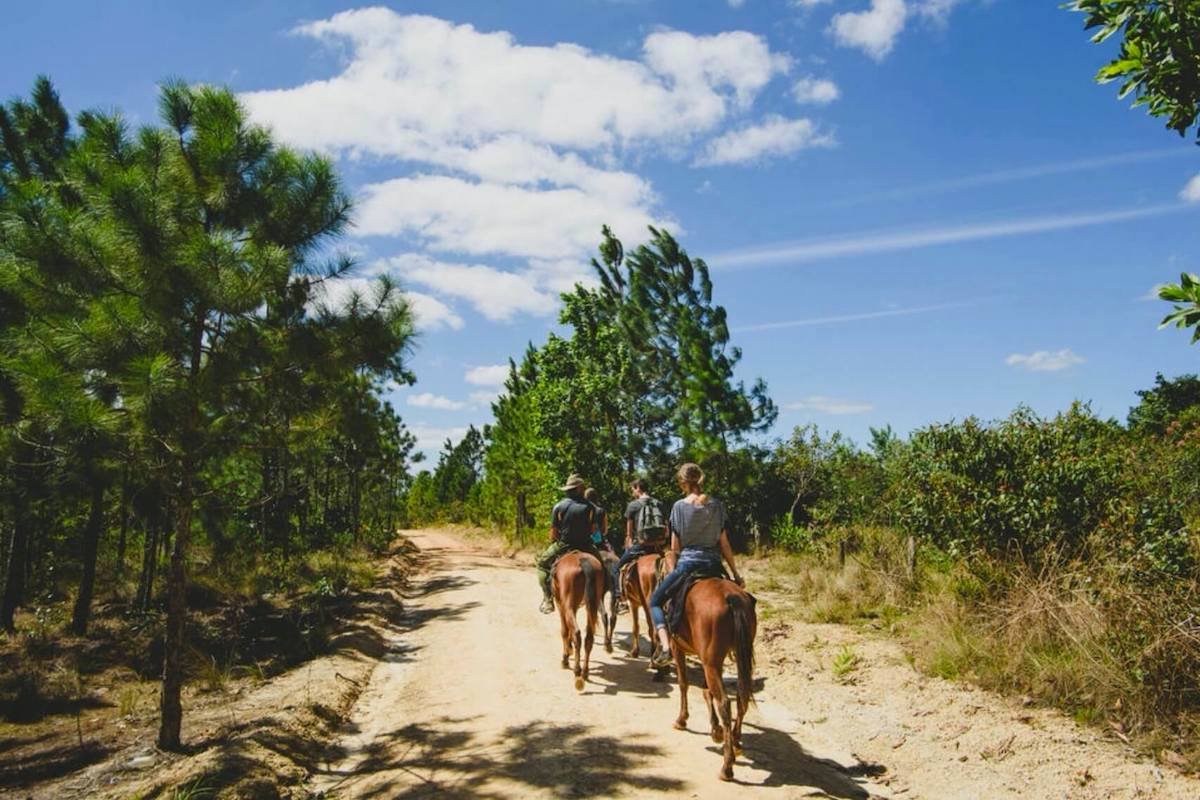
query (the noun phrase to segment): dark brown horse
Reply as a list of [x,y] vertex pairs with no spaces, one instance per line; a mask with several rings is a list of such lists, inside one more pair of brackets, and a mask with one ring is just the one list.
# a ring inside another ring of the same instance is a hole
[[[680,687],[680,712],[675,724],[676,729],[685,729],[688,717],[687,698],[688,687],[685,654],[694,655],[702,664],[706,686],[703,695],[709,712],[710,732],[713,741],[723,745],[724,758],[719,778],[725,781],[732,780],[735,755],[741,752],[742,725],[746,711],[752,701],[754,658],[754,640],[756,633],[755,599],[732,581],[709,577],[696,582],[687,595],[681,628],[672,637],[674,659]],[[732,651],[737,668],[737,722],[732,719],[730,701],[723,684],[723,663]]]
[[635,658],[640,655],[639,611],[644,615],[648,634],[651,641],[651,656],[659,647],[655,636],[649,601],[663,574],[664,556],[654,553],[641,556],[626,566],[621,578],[624,583],[622,590],[623,597],[628,601],[632,620],[632,631],[629,655]]
[[[581,692],[589,674],[590,655],[594,642],[597,617],[604,617],[606,639],[612,641],[608,621],[601,608],[605,591],[605,576],[600,562],[594,555],[573,550],[561,557],[554,566],[552,577],[552,589],[560,617],[563,651],[561,664],[564,669],[571,668],[569,661],[573,651],[574,657],[575,688]],[[586,607],[586,625],[584,635],[579,630],[576,617],[580,604]]]

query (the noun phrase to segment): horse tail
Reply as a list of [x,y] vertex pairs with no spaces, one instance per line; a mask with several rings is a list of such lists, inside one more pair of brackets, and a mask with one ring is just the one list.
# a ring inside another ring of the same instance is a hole
[[727,595],[727,603],[730,610],[733,626],[733,641],[737,671],[737,691],[739,704],[750,704],[754,703],[753,692],[754,653],[753,628],[753,599],[741,593]]
[[584,590],[587,612],[589,619],[593,619],[598,610],[598,604],[594,589],[594,583],[596,579],[594,562],[592,558],[585,556],[580,558],[580,564],[584,580]]

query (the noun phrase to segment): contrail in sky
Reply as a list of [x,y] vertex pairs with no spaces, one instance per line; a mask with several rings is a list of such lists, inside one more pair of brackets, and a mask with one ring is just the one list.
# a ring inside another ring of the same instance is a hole
[[875,312],[868,312],[842,315],[818,317],[741,326],[731,329],[734,333],[764,331],[809,326],[814,326],[843,323],[888,317],[914,315],[942,310],[972,307],[979,304],[972,302],[956,302],[915,307],[899,308]]
[[1195,204],[1175,203],[1112,211],[1013,219],[996,222],[914,230],[868,232],[824,239],[804,240],[749,249],[731,251],[713,256],[709,261],[717,269],[785,263],[801,263],[831,258],[908,250],[932,246],[1057,231],[1140,219],[1195,209]]
[[876,191],[841,199],[832,199],[827,202],[828,207],[846,207],[874,201],[900,199],[918,196],[952,192],[958,190],[1014,182],[1048,176],[1104,169],[1111,167],[1133,164],[1185,155],[1194,156],[1194,151],[1189,148],[1163,148],[1060,162],[1006,169],[932,182]]

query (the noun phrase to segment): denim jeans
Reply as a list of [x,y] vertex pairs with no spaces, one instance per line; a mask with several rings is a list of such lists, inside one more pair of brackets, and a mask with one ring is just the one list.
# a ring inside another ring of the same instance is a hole
[[685,549],[681,552],[675,569],[663,579],[651,597],[651,615],[656,629],[666,627],[666,618],[662,606],[667,596],[679,582],[685,580],[689,574],[703,569],[712,568],[719,570],[721,566],[721,557],[719,552],[711,550]]
[[650,552],[643,544],[635,543],[626,549],[613,569],[612,574],[614,596],[618,598],[621,596],[622,590],[620,583],[620,571],[626,564]]

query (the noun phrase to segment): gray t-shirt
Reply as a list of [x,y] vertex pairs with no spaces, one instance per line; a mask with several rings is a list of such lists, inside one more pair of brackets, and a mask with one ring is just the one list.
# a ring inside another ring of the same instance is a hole
[[718,545],[721,532],[725,529],[727,521],[725,509],[721,501],[710,497],[705,505],[694,505],[683,499],[676,501],[670,514],[669,521],[671,531],[678,536],[683,548],[715,549]]

